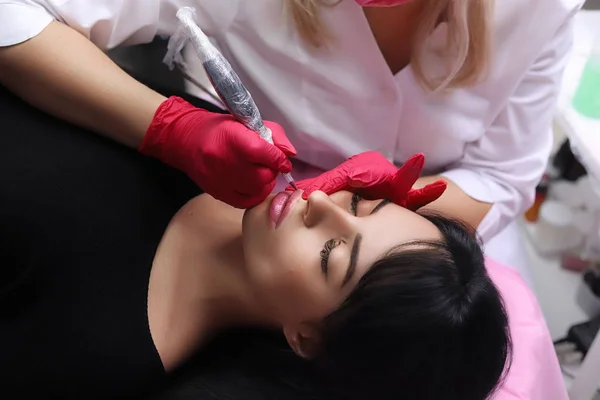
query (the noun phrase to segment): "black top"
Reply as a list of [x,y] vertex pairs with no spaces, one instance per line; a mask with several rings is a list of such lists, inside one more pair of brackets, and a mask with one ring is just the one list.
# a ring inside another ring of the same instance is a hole
[[[311,369],[292,353],[280,333],[257,330],[232,330],[208,345],[168,379],[150,335],[147,317],[147,292],[151,266],[157,247],[172,216],[189,200],[202,192],[184,174],[97,135],[46,115],[23,102],[0,86],[0,398],[36,398],[111,399],[143,396],[156,400],[307,400],[325,398]],[[173,93],[151,85],[165,95],[179,95],[197,106],[216,112],[224,112],[210,104],[181,93]]]
[[54,397],[89,398],[93,396],[115,399],[115,394],[127,395],[161,381],[165,374],[149,331],[147,316],[147,293],[151,264],[160,240],[171,218],[187,201],[201,192],[185,175],[121,145],[48,116],[32,108],[0,87],[0,282],[0,386],[4,393],[19,393],[18,398],[28,398],[33,391]]

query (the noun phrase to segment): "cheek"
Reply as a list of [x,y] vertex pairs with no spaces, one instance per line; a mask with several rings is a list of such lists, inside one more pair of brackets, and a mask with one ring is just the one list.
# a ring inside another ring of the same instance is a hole
[[303,266],[296,269],[287,271],[279,276],[281,279],[274,283],[272,301],[276,302],[283,312],[282,318],[290,322],[302,322],[315,320],[319,320],[329,314],[333,307],[331,295],[330,291],[324,281],[315,278],[316,274],[308,275],[300,268],[307,268]]
[[283,246],[281,243],[275,243],[272,256],[268,261],[264,272],[266,280],[273,291],[290,300],[312,292],[317,292],[320,285],[318,285],[315,278],[319,276],[315,272],[318,260],[318,255],[311,254],[315,251],[303,251],[298,247]]
[[320,265],[319,250],[308,251],[296,246],[292,247],[286,247],[280,246],[262,268],[257,279],[258,292],[265,305],[276,312],[282,321],[299,322],[318,319],[327,315],[332,307],[331,293],[320,271]]
[[335,307],[332,290],[328,286],[320,267],[320,252],[328,237],[321,237],[320,231],[308,230],[299,225],[288,225],[288,229],[266,231],[253,224],[254,213],[246,215],[244,237],[244,252],[250,284],[263,305],[282,321],[299,322],[318,319],[327,315]]

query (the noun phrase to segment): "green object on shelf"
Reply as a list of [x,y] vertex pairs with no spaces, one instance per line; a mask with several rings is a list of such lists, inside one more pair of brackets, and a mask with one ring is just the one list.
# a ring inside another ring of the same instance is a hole
[[578,111],[581,114],[589,118],[600,119],[600,52],[594,51],[587,62],[572,102],[574,109]]

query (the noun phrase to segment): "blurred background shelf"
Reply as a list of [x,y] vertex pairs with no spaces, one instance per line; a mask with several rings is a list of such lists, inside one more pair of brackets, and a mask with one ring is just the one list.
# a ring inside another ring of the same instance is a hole
[[[573,152],[592,178],[592,186],[600,195],[600,121],[587,118],[576,112],[571,105],[573,96],[578,86],[584,68],[593,46],[594,37],[600,40],[600,7],[600,0],[587,0],[584,11],[576,15],[574,48],[572,56],[565,72],[555,120],[555,141],[557,146],[568,137]],[[535,245],[536,225],[522,221],[522,226],[527,238],[525,245],[535,292],[549,328],[552,340],[556,341],[564,338],[570,328],[574,325],[588,321],[592,317],[582,308],[577,299],[583,285],[582,274],[561,268],[561,257],[540,255]],[[568,366],[562,369],[571,400],[600,400],[600,393],[595,392],[600,383],[600,333],[596,338],[596,343],[588,353],[584,367]]]
[[[575,111],[571,105],[573,96],[576,90],[587,60],[592,50],[594,40],[600,40],[600,10],[583,10],[575,16],[575,31],[573,52],[569,63],[566,68],[563,80],[563,85],[559,100],[555,123],[569,138],[575,154],[579,157],[581,162],[586,168],[589,174],[594,177],[596,181],[600,183],[600,121],[584,117]],[[588,6],[600,7],[600,1],[588,2]]]
[[553,342],[563,338],[571,326],[586,321],[590,318],[576,302],[576,296],[582,281],[582,274],[562,269],[560,257],[540,255],[530,239],[535,235],[536,225],[523,221],[522,225],[528,239],[525,244],[530,264],[531,272],[535,293],[549,328]]

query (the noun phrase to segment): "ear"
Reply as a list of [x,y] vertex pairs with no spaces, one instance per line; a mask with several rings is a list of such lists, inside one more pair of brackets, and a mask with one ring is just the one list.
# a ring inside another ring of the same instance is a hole
[[300,323],[302,324],[286,326],[282,329],[289,345],[298,356],[309,359],[315,356],[320,348],[321,338],[318,329],[314,324],[306,323]]

